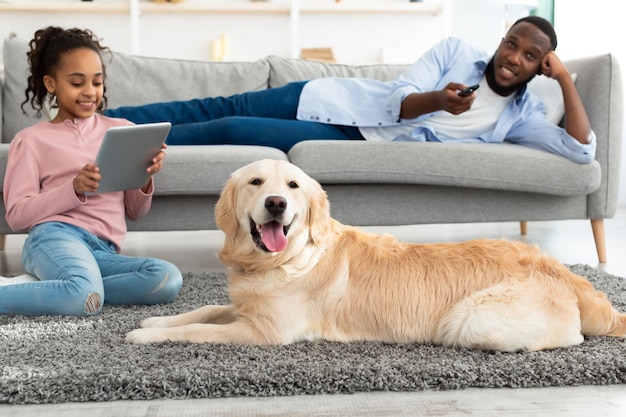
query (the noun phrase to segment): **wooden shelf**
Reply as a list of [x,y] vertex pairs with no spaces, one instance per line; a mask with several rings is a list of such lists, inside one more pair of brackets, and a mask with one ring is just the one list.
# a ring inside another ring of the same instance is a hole
[[371,13],[406,13],[429,14],[435,15],[442,12],[443,8],[442,3],[414,3],[409,2],[405,3],[341,3],[319,4],[300,4],[299,9],[301,13],[352,13],[356,12]]
[[61,1],[33,1],[3,2],[0,1],[0,12],[42,13],[130,13],[130,5],[128,1],[110,2],[97,2]]
[[243,3],[245,2],[229,3],[224,2],[216,3],[200,3],[187,1],[180,3],[166,3],[144,2],[140,3],[140,11],[143,13],[207,13],[231,13],[235,14],[248,13],[282,14],[287,15],[290,13],[290,5],[285,3],[259,2],[255,2]]
[[[243,2],[231,3],[227,2],[211,3],[205,3],[188,1],[180,3],[169,3],[139,2],[140,13],[150,14],[165,13],[233,13],[237,14],[246,13],[291,14],[291,5],[287,3],[257,2]],[[100,2],[59,1],[49,0],[47,1],[36,1],[0,2],[0,12],[55,13],[130,13],[130,5],[128,1]],[[343,3],[313,4],[301,3],[296,9],[301,13],[411,13],[436,15],[442,12],[443,7],[441,3],[408,3]]]

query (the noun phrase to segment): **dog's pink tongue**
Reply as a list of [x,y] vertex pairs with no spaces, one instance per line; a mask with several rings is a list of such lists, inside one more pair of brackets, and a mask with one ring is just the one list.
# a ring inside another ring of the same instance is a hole
[[283,232],[283,227],[279,222],[273,221],[268,223],[261,226],[261,239],[263,243],[268,250],[272,252],[279,252],[285,249],[288,242],[286,237]]

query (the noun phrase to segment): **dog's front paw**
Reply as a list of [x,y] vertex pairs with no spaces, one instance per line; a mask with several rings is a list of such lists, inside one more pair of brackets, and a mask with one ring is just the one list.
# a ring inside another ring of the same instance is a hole
[[142,344],[163,342],[167,340],[163,336],[163,334],[156,329],[146,328],[148,329],[136,329],[128,333],[125,338],[125,343],[138,344]]

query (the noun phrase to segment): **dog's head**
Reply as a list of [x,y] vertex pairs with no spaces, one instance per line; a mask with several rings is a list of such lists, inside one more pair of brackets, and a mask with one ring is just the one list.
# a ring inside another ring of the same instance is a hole
[[330,210],[326,194],[318,182],[314,180],[297,167],[287,161],[266,159],[254,162],[243,167],[234,172],[226,183],[215,208],[215,216],[218,227],[227,235],[220,258],[228,264],[238,264],[250,262],[258,262],[258,258],[282,255],[288,259],[309,244],[316,245],[328,232],[330,220]]

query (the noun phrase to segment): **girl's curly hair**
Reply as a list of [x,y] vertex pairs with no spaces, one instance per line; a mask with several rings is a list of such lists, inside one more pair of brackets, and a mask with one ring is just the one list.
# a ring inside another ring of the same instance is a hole
[[[63,54],[82,48],[88,48],[97,53],[102,58],[102,51],[111,54],[110,48],[101,45],[99,39],[89,29],[64,29],[60,27],[50,26],[36,31],[33,39],[29,42],[30,50],[27,54],[30,71],[25,92],[26,99],[21,105],[22,111],[26,114],[24,107],[29,101],[34,110],[36,110],[37,117],[41,117],[41,113],[44,108],[46,97],[52,106],[53,97],[49,95],[43,81],[44,75],[53,75],[59,64],[60,58]],[[106,87],[104,87],[103,99],[97,111],[102,111],[106,106]],[[105,66],[103,61],[103,74],[106,75]]]

